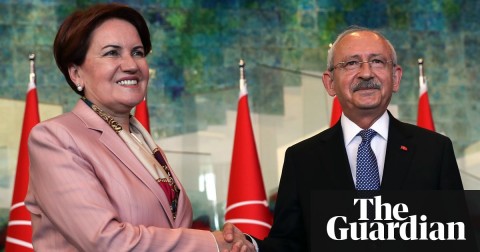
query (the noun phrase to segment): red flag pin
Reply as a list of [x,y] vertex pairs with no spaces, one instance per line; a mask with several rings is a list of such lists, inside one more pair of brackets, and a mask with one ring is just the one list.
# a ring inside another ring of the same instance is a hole
[[401,150],[406,151],[409,149],[405,146],[401,145],[400,148]]

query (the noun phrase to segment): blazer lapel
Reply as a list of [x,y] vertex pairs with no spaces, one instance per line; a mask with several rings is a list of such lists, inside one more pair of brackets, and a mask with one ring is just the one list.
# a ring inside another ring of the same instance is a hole
[[402,123],[396,119],[389,113],[390,120],[389,127],[389,131],[383,176],[381,185],[381,189],[394,190],[402,189],[402,186],[412,166],[411,165],[412,158],[415,152],[416,146],[411,133],[409,133],[405,127],[403,127]]
[[99,139],[125,166],[127,168],[150,189],[160,202],[164,211],[166,216],[168,216],[170,224],[173,228],[174,224],[173,216],[170,209],[170,205],[161,188],[139,161],[122,140],[110,127],[110,126],[82,101],[79,101],[72,111],[83,120],[89,129],[102,132]]

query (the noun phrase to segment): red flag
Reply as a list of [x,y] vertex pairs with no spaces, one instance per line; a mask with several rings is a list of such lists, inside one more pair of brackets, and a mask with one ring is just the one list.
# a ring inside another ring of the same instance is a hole
[[330,127],[334,126],[338,121],[340,118],[342,113],[342,109],[337,97],[336,95],[333,99],[332,111],[331,116]]
[[149,133],[150,131],[149,114],[148,110],[147,101],[145,97],[144,100],[137,105],[135,111],[135,117],[144,127]]
[[[240,95],[238,103],[237,116],[232,159],[227,200],[227,205],[225,217],[225,221],[235,224],[241,231],[247,233],[261,239],[265,238],[268,234],[272,224],[273,218],[269,209],[258,156],[251,122],[248,101],[248,96],[245,81],[242,77],[240,83]],[[243,71],[243,63],[240,70]]]
[[435,131],[435,127],[434,124],[431,110],[428,96],[427,83],[426,77],[424,77],[423,70],[423,59],[419,59],[419,67],[420,71],[419,82],[419,98],[417,118],[417,126],[433,131]]
[[27,142],[30,131],[39,121],[38,101],[35,81],[34,58],[33,53],[30,57],[30,81],[28,85],[28,89],[26,95],[24,117],[17,164],[14,188],[13,191],[12,203],[8,225],[5,252],[14,252],[33,251],[32,242],[32,231],[30,214],[26,208],[24,202],[28,188],[29,174],[29,162]]

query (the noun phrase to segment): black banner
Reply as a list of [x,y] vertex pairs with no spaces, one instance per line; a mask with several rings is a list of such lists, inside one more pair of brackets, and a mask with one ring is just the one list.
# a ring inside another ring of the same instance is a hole
[[311,195],[311,209],[310,236],[309,243],[310,251],[398,251],[417,252],[432,251],[439,252],[448,251],[477,252],[477,238],[480,231],[480,191],[474,191],[353,191],[314,191]]

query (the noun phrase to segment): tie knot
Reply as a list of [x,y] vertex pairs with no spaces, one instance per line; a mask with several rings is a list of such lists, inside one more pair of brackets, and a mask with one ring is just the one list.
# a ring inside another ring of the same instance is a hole
[[370,142],[371,140],[377,133],[375,130],[371,129],[365,129],[367,130],[363,130],[359,132],[359,134],[362,138],[362,141]]

